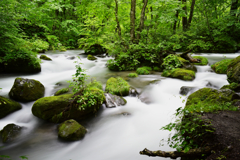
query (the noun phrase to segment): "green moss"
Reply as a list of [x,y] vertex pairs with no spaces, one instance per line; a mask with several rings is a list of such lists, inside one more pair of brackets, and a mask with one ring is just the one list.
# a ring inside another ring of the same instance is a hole
[[138,77],[138,74],[136,73],[130,73],[129,72],[128,77],[135,78],[133,77]]
[[54,94],[54,96],[58,96],[69,92],[69,88],[63,88],[59,90]]
[[193,56],[193,58],[198,59],[202,62],[198,63],[193,63],[196,65],[207,65],[208,63],[208,59],[204,57],[200,56]]
[[119,70],[119,66],[118,62],[112,59],[110,59],[109,61],[108,59],[106,66],[107,64],[108,69],[112,71],[119,71],[120,69]]
[[64,52],[67,51],[65,47],[63,45],[59,50],[60,52]]
[[22,107],[19,103],[4,97],[0,96],[0,119],[17,110],[21,109]]
[[97,58],[89,54],[87,57],[88,60],[96,60]]
[[77,122],[76,121],[71,119],[72,120],[68,120],[62,123],[58,126],[58,137],[68,141],[73,141],[78,140],[82,138],[83,138],[87,131],[86,129]]
[[153,70],[152,69],[151,67],[143,66],[145,67],[141,67],[136,70],[136,73],[140,75],[146,75],[150,73],[148,72]]
[[41,55],[40,58],[40,59],[52,61],[53,60],[45,55]]
[[14,124],[9,124],[5,126],[1,132],[1,135],[3,143],[11,142],[13,140],[19,136],[21,131],[22,127],[18,126]]
[[129,86],[128,82],[127,82],[120,77],[115,78],[111,77],[112,78],[108,79],[106,86],[106,92],[108,92],[115,95],[123,96],[127,96],[129,93],[130,86]]
[[101,90],[102,90],[103,87],[102,86],[101,82],[94,80],[90,82],[87,86],[89,88],[97,88]]
[[178,60],[182,63],[182,65],[185,63],[189,63],[189,61],[179,56],[177,56]]
[[180,79],[190,81],[195,79],[195,72],[191,70],[188,70],[180,68],[175,68],[177,69],[169,70],[164,70],[162,74],[162,76],[167,77],[177,78]]
[[229,65],[228,64],[227,75],[228,79],[227,79],[229,83],[234,83],[232,82],[240,83],[240,56],[237,57],[231,61]]
[[185,108],[186,109],[192,112],[212,112],[220,110],[234,110],[237,108],[233,106],[232,107],[231,103],[234,98],[235,92],[232,91],[227,89],[225,90],[219,90],[208,88],[203,88],[191,94],[188,98]]
[[221,74],[226,74],[227,72],[228,66],[231,62],[233,60],[229,59],[224,59],[224,60],[214,63],[216,64],[211,65],[211,67],[216,73]]
[[153,66],[153,71],[160,72],[163,70],[159,67],[155,66],[154,68]]
[[221,86],[221,90],[224,89],[230,89],[236,92],[240,92],[240,84],[234,82],[229,85],[224,85],[222,88]]

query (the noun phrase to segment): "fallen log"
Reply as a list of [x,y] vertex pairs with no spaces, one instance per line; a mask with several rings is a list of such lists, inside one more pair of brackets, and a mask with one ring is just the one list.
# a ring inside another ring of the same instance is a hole
[[163,151],[159,150],[155,151],[151,151],[146,148],[142,151],[140,151],[141,156],[142,155],[145,155],[153,157],[159,156],[157,157],[169,157],[173,159],[175,159],[179,157],[197,157],[202,155],[203,154],[210,154],[212,149],[214,148],[210,147],[205,147],[203,148],[191,149],[187,152],[186,153],[183,151],[177,152],[179,151]]
[[180,53],[180,57],[184,58],[184,59],[188,60],[192,63],[200,63],[201,61],[201,60],[193,58],[194,57],[190,57],[192,56],[187,53],[191,52],[191,49],[187,51],[181,54]]

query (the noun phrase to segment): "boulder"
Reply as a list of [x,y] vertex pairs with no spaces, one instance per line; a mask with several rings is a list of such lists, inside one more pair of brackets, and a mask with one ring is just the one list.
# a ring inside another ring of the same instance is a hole
[[71,119],[69,120],[68,120],[62,123],[58,126],[58,137],[64,140],[69,141],[75,141],[83,138],[85,135],[87,131],[84,127],[79,124],[79,123],[72,119]]
[[186,95],[190,92],[194,90],[196,87],[184,86],[183,85],[180,89],[180,92],[178,92],[182,95]]
[[224,59],[224,60],[217,62],[212,65],[211,66],[211,67],[214,71],[215,72],[219,74],[227,74],[228,65],[230,64],[232,60],[230,59]]
[[6,62],[4,62],[0,63],[0,72],[7,73],[36,73],[41,72],[41,67],[40,63],[36,60],[38,58],[34,58],[28,57],[30,58],[18,58],[9,60]]
[[191,70],[188,70],[180,68],[176,68],[176,69],[169,70],[165,70],[163,71],[162,76],[167,77],[177,78],[182,80],[191,81],[195,79],[195,72]]
[[21,109],[22,107],[19,103],[4,97],[0,96],[0,119],[17,110]]
[[178,59],[181,63],[181,68],[194,71],[195,73],[197,70],[197,68],[191,63],[187,60],[186,60],[183,58],[179,56],[177,56]]
[[87,47],[89,48],[85,50],[85,54],[97,55],[101,54],[99,55],[106,53],[106,49],[99,44],[93,44],[95,45],[91,45],[90,47]]
[[1,135],[2,141],[3,143],[7,143],[12,141],[18,137],[19,137],[20,133],[21,133],[22,127],[19,126],[14,124],[10,124],[6,125],[3,129],[2,131],[1,129]]
[[45,55],[41,55],[40,58],[41,59],[51,61],[53,60]]
[[122,106],[126,104],[127,102],[125,99],[119,96],[113,95],[110,93],[105,93],[104,96],[105,94],[106,102],[106,107],[109,108],[113,108],[118,106]]
[[152,103],[152,99],[151,99],[149,91],[145,91],[141,93],[138,97],[139,98],[141,102],[148,104]]
[[64,94],[69,93],[70,89],[69,91],[69,88],[61,88],[63,89],[59,89],[59,90],[55,92],[54,96],[58,96]]
[[201,61],[198,63],[193,63],[196,65],[207,65],[208,63],[208,59],[202,56],[194,56],[192,57]]
[[227,79],[229,83],[234,83],[232,82],[239,83],[240,83],[240,56],[237,57],[231,61],[229,65],[228,64],[227,75]]
[[108,79],[106,85],[105,91],[112,94],[120,96],[127,96],[129,94],[130,86],[128,83],[129,82],[127,82],[120,77],[117,77],[115,78],[112,77]]
[[45,87],[44,89],[44,87],[39,81],[32,79],[16,78],[14,84],[9,93],[10,98],[11,98],[17,101],[26,102],[34,101],[44,96]]
[[191,94],[188,98],[185,108],[193,108],[191,107],[198,108],[205,108],[205,110],[209,108],[206,107],[213,106],[224,106],[227,104],[231,104],[233,100],[240,99],[240,96],[233,91],[229,89],[217,90],[218,89],[207,88],[203,88]]
[[87,57],[87,59],[93,61],[93,60],[97,60],[97,58],[89,54]]
[[235,83],[228,84],[230,85],[223,85],[225,86],[221,87],[221,91],[223,89],[230,89],[236,92],[240,92],[240,84],[238,84],[234,82]]

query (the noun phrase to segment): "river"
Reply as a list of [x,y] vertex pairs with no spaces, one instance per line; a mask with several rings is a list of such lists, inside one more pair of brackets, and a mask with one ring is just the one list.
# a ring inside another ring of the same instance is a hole
[[[20,159],[19,156],[26,155],[29,160],[130,160],[167,159],[165,158],[151,158],[139,154],[139,152],[145,148],[152,150],[164,150],[168,151],[172,150],[162,139],[168,140],[169,132],[160,130],[160,128],[174,120],[173,114],[177,108],[184,106],[188,95],[184,96],[179,94],[181,86],[190,86],[195,87],[195,90],[205,87],[219,88],[227,84],[226,75],[222,75],[212,72],[210,66],[207,66],[197,66],[198,71],[195,80],[190,82],[171,78],[161,77],[160,73],[156,73],[151,75],[140,75],[138,78],[129,78],[129,84],[134,87],[140,92],[143,92],[150,97],[151,104],[142,103],[137,97],[124,97],[127,101],[127,105],[114,108],[107,108],[103,106],[96,116],[96,117],[83,123],[88,132],[82,140],[73,142],[64,142],[58,139],[57,132],[57,124],[46,122],[32,115],[31,109],[34,102],[22,103],[22,109],[11,114],[0,120],[0,130],[6,125],[10,123],[14,123],[25,128],[21,138],[9,144],[0,144],[4,148],[0,148],[0,155],[8,155],[14,160]],[[65,52],[49,51],[45,54],[54,61],[46,61],[42,60],[42,69],[41,73],[28,75],[29,74],[12,74],[0,75],[0,88],[2,88],[0,95],[7,97],[16,77],[19,77],[39,80],[45,87],[45,96],[52,96],[57,89],[68,85],[67,81],[71,80],[72,75],[75,73],[76,57],[80,55],[82,66],[83,68],[87,69],[87,74],[91,77],[88,79],[94,78],[102,82],[104,88],[108,78],[112,76],[119,76],[126,77],[129,72],[115,72],[109,71],[105,65],[110,58],[100,58],[96,61],[88,61],[85,55],[80,54],[84,52],[80,50],[69,50]],[[227,54],[206,54],[200,54],[208,59],[210,65],[225,58],[231,59],[240,55],[239,53]],[[155,83],[149,83],[154,80],[159,80]],[[131,115],[123,115],[120,113],[127,113]],[[61,86],[57,85],[60,81]]]

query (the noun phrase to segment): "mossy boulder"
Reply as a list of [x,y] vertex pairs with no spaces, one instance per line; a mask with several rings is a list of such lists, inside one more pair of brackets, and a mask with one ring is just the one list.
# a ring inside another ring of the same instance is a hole
[[129,93],[130,85],[127,83],[129,82],[127,82],[120,77],[114,78],[112,77],[108,79],[106,85],[105,91],[114,95],[123,96],[127,96]]
[[41,59],[51,61],[53,60],[45,55],[41,55],[40,58]]
[[34,101],[44,96],[45,87],[44,89],[44,87],[39,81],[32,79],[16,78],[14,84],[9,93],[9,97],[17,101],[26,102]]
[[[87,93],[83,95],[80,95],[66,94],[58,96],[44,97],[40,99],[39,99],[34,103],[32,107],[32,111],[33,115],[39,118],[52,122],[57,123],[65,121],[65,120],[74,119],[78,121],[82,120],[94,115],[98,110],[104,101],[105,99],[104,92],[101,90],[97,88],[89,88]],[[83,103],[74,103],[73,99],[77,98],[75,97],[77,96],[85,101],[81,102]],[[87,104],[82,108],[83,104]]]
[[41,72],[41,66],[39,62],[38,63],[37,58],[25,57],[27,58],[21,58],[11,59],[6,62],[4,62],[0,63],[0,72],[5,73],[37,73]]
[[143,67],[137,68],[136,73],[140,75],[147,75],[151,73],[148,71],[152,71],[152,68],[150,67],[145,66]]
[[69,91],[69,88],[61,88],[63,89],[59,89],[59,90],[55,92],[54,96],[58,96],[64,94],[69,93],[70,89]]
[[202,62],[198,63],[193,63],[196,65],[207,65],[208,63],[208,59],[202,56],[193,56],[193,58],[198,59]]
[[232,60],[230,59],[225,59],[220,61],[215,63],[216,64],[211,65],[211,67],[216,73],[221,74],[227,74],[228,65],[230,64]]
[[99,44],[95,44],[93,45],[92,45],[85,50],[85,54],[97,55],[106,53],[106,49],[102,46]]
[[21,109],[22,107],[19,103],[4,97],[0,96],[0,119],[17,110]]
[[138,76],[138,74],[136,73],[129,73],[127,76],[131,78],[139,77]]
[[89,88],[98,88],[100,90],[104,89],[103,88],[102,84],[101,83],[101,82],[94,80],[90,82],[87,86]]
[[240,96],[238,95],[233,91],[228,89],[220,90],[209,88],[203,88],[193,93],[188,97],[185,108],[186,109],[194,110],[194,112],[199,112],[201,111],[206,112],[220,109],[230,105],[233,100],[240,99]]
[[195,79],[195,72],[191,70],[188,70],[180,68],[176,68],[176,69],[169,70],[165,70],[163,71],[162,76],[167,77],[177,78],[182,80],[191,81]]
[[230,85],[224,85],[222,88],[221,86],[221,90],[224,89],[230,89],[236,92],[240,92],[240,84],[233,82],[235,83],[228,84]]
[[178,59],[181,63],[181,68],[194,71],[196,72],[197,70],[197,68],[191,63],[187,60],[179,56],[177,56]]
[[97,58],[89,54],[87,57],[88,60],[93,60],[91,61],[96,60],[97,60]]
[[22,127],[19,126],[14,124],[9,124],[7,125],[1,130],[1,134],[2,142],[5,143],[11,142],[19,136],[21,132],[22,128]]
[[234,83],[232,82],[239,83],[240,83],[240,56],[237,57],[231,61],[229,65],[228,64],[227,75],[227,79],[229,83]]
[[83,138],[85,135],[87,131],[84,127],[79,124],[79,123],[72,119],[71,119],[69,120],[68,120],[62,123],[58,126],[58,137],[64,140],[69,141],[75,141]]

